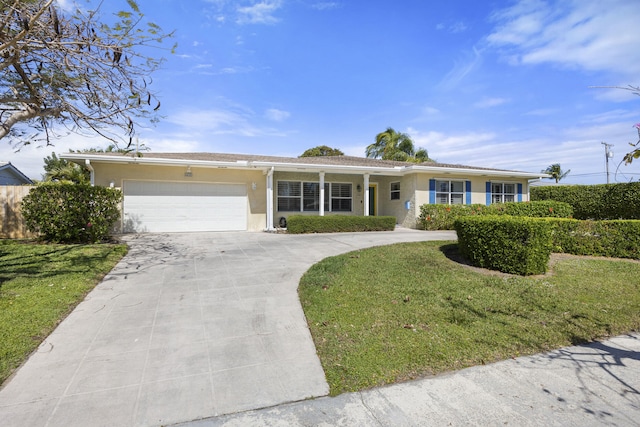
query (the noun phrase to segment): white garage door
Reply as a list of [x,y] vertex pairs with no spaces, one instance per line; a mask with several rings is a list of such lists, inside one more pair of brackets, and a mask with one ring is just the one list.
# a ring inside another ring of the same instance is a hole
[[238,231],[247,229],[247,192],[245,184],[178,183],[174,182],[158,182],[124,181],[124,232],[169,232],[192,231]]

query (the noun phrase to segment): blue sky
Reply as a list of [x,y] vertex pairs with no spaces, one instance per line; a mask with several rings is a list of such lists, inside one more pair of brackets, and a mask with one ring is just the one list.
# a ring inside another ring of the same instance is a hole
[[[164,119],[156,126],[140,130],[140,140],[154,152],[177,151],[203,151],[298,156],[306,149],[322,144],[337,148],[349,155],[364,156],[365,147],[388,126],[407,133],[438,162],[538,172],[554,162],[571,171],[565,183],[606,183],[603,141],[614,145],[615,156],[610,163],[612,183],[640,179],[640,162],[617,168],[624,154],[639,137],[633,125],[640,121],[640,98],[625,90],[596,88],[591,86],[640,86],[640,2],[636,0],[515,1],[343,0],[137,0],[147,18],[168,30],[176,30],[177,53],[156,52],[167,59],[162,69],[154,75],[153,89],[159,93]],[[16,154],[1,141],[0,158],[9,160],[29,176],[40,178],[42,159],[53,150],[59,153],[74,149],[108,145],[97,139],[88,140],[72,136],[55,142],[55,147],[28,147]],[[124,5],[124,0],[111,0],[108,7]]]

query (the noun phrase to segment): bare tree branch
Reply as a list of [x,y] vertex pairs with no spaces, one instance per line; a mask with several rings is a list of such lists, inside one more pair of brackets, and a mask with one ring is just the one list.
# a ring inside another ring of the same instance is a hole
[[81,10],[68,14],[57,8],[53,0],[17,0],[13,2],[3,1],[0,5],[0,118],[0,138],[8,137],[18,146],[32,142],[23,139],[28,131],[37,131],[48,144],[51,138],[57,136],[55,129],[60,126],[73,132],[101,135],[115,143],[129,143],[141,121],[156,121],[160,102],[148,87],[150,74],[157,69],[163,60],[147,56],[148,47],[162,48],[163,41],[172,35],[163,32],[156,24],[148,23],[144,29],[145,19],[134,0],[127,0],[128,9],[117,13],[115,22],[111,24],[99,21],[100,0],[96,9],[86,12]]

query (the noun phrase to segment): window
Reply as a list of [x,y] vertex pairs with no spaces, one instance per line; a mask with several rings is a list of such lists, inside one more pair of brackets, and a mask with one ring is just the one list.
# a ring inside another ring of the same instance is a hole
[[352,183],[331,183],[331,212],[350,212],[352,209]]
[[400,182],[392,182],[390,185],[390,199],[393,200],[400,200]]
[[320,211],[319,207],[320,187],[319,183],[311,182],[303,182],[303,211]]
[[277,205],[278,211],[284,212],[291,211],[299,212],[301,205],[301,182],[285,181],[279,181],[277,187]]
[[[282,181],[278,181],[277,186],[277,210],[281,212],[319,212],[320,200],[320,184],[316,182]],[[325,211],[342,212],[348,212],[352,211],[352,184],[348,183],[325,183],[325,197],[323,202]]]
[[465,194],[464,189],[464,181],[450,181],[436,180],[436,203],[441,204],[464,204],[464,198]]
[[516,193],[516,184],[510,183],[497,183],[493,182],[495,183],[491,183],[491,203],[497,203],[514,202]]

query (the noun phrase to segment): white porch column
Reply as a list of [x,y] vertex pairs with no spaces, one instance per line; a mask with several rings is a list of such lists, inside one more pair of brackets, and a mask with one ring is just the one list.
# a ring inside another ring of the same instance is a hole
[[267,171],[266,182],[266,231],[274,231],[274,221],[273,186],[273,176],[274,168],[272,167]]
[[319,216],[324,216],[325,212],[324,210],[325,190],[325,172],[319,172],[319,184],[320,188],[319,201]]
[[364,216],[369,216],[369,174],[364,174]]

